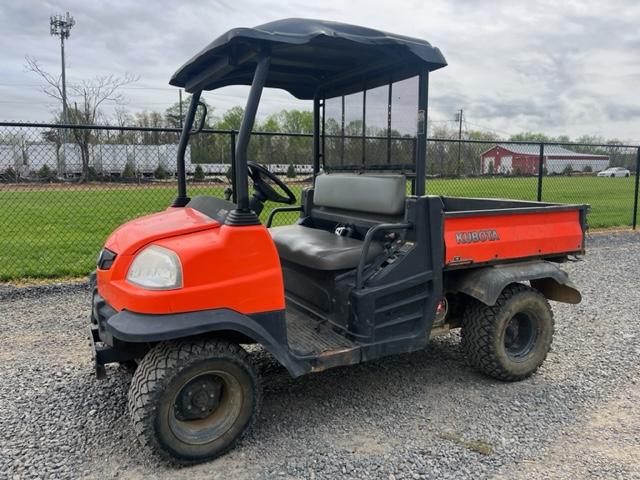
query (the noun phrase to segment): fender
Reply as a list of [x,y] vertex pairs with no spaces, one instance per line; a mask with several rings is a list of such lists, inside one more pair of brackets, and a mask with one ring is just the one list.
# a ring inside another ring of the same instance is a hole
[[284,311],[277,311],[246,315],[227,308],[172,314],[140,314],[124,310],[108,318],[104,323],[104,328],[107,335],[126,343],[146,343],[172,340],[206,333],[223,332],[240,334],[260,344],[268,351],[295,377],[305,374],[309,369],[306,365],[290,355],[287,349],[286,331]]
[[511,283],[518,283],[526,281],[530,281],[532,287],[538,290],[548,299],[566,303],[576,304],[581,302],[581,293],[569,278],[568,274],[552,263],[547,261],[526,262],[493,266],[467,270],[458,274],[447,282],[447,290],[456,293],[464,293],[490,306],[495,304],[502,290]]

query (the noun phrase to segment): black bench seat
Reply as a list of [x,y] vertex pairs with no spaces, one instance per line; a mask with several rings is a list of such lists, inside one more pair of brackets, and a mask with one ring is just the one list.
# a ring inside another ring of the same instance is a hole
[[[313,194],[313,206],[325,216],[334,212],[340,219],[344,216],[342,212],[349,211],[353,213],[353,223],[358,224],[358,214],[380,216],[384,218],[400,216],[404,213],[406,189],[406,178],[401,175],[365,175],[343,174],[321,174],[316,179]],[[357,238],[336,235],[333,231],[300,224],[270,228],[270,232],[281,259],[315,270],[331,271],[357,268],[360,259],[364,242]],[[383,252],[383,245],[378,242],[372,242],[367,254],[367,263]],[[312,220],[314,210],[310,214]]]

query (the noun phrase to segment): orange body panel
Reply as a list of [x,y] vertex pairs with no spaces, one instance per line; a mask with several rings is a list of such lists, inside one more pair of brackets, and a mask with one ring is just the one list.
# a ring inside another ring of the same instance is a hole
[[190,233],[220,227],[218,222],[191,208],[170,208],[165,211],[141,217],[130,221],[117,228],[108,238],[105,247],[119,254],[131,255],[144,246],[158,239]]
[[525,258],[583,251],[583,235],[579,210],[558,211],[504,214],[494,215],[489,214],[454,217],[445,217],[444,226],[445,248],[445,266],[464,265],[502,260]]
[[[276,248],[267,229],[263,225],[237,227],[221,225],[196,211],[188,208],[181,208],[178,215],[174,209],[130,222],[120,227],[106,243],[106,247],[119,254],[109,270],[97,270],[97,284],[100,295],[117,311],[124,309],[139,313],[162,314],[196,311],[219,308],[227,308],[246,314],[284,309],[284,292],[281,268]],[[147,290],[126,281],[126,274],[135,255],[141,248],[151,244],[158,245],[174,251],[181,260],[184,287],[174,290]],[[198,216],[208,220],[206,229],[202,228]],[[184,222],[187,217],[192,224],[189,231]],[[158,232],[164,229],[164,238],[158,238]]]

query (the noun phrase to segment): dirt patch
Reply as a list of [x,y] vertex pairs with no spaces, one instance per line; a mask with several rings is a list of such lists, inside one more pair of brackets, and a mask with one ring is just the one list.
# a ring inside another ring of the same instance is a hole
[[43,357],[46,357],[47,361],[54,364],[73,363],[87,363],[91,356],[88,335],[84,346],[80,341],[74,341],[72,345],[58,345],[52,344],[51,332],[45,331],[29,330],[31,331],[24,331],[19,335],[12,336],[2,340],[3,347],[0,351],[0,362],[6,363],[19,362],[21,352],[30,351],[40,351]]
[[493,449],[492,445],[483,440],[477,439],[466,439],[460,434],[456,432],[446,431],[440,434],[440,438],[450,441],[463,447],[473,452],[485,455],[489,455],[492,453]]
[[375,434],[372,430],[356,429],[347,434],[335,437],[331,442],[335,447],[346,451],[352,454],[371,455],[381,455],[389,451],[392,447],[391,442],[387,439]]

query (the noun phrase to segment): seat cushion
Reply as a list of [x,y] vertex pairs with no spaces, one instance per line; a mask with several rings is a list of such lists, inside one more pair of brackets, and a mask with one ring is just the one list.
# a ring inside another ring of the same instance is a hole
[[406,178],[402,175],[369,175],[347,174],[321,174],[316,177],[315,181],[313,202],[315,206],[371,213],[390,216],[396,216],[404,213],[406,193]]
[[[282,259],[316,270],[339,270],[356,268],[360,260],[364,242],[353,238],[340,236],[324,230],[297,225],[292,225],[270,228],[270,232],[279,254]],[[382,245],[373,241],[368,251],[368,262],[384,251]]]

